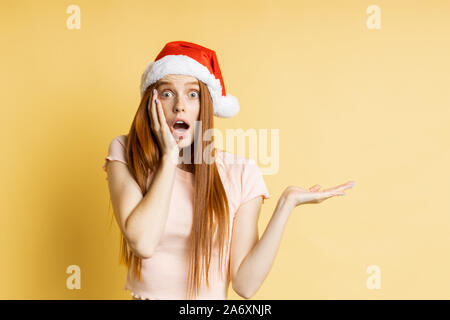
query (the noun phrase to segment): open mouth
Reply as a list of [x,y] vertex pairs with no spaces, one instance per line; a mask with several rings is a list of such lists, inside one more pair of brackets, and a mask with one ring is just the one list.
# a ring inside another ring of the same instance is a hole
[[182,139],[187,133],[190,126],[189,125],[189,124],[181,120],[174,122],[172,129],[172,133],[180,139]]
[[174,127],[173,125],[174,130],[187,130],[189,127],[190,126],[186,123],[182,121],[177,121],[174,125]]

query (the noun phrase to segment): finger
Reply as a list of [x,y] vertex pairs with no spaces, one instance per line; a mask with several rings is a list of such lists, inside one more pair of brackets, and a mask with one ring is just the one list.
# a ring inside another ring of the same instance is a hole
[[343,196],[347,195],[345,193],[341,191],[332,190],[330,191],[322,192],[322,194],[323,194],[325,198],[327,198],[335,196]]
[[357,183],[354,181],[348,181],[348,182],[338,187],[342,188],[340,189],[346,189],[351,188]]
[[338,191],[340,192],[346,189],[352,188],[355,184],[357,182],[351,181],[348,182],[344,184],[324,190],[325,191]]
[[333,187],[333,189],[338,190],[339,190],[347,186],[347,183],[343,184]]
[[169,124],[167,122],[162,106],[161,102],[158,99],[158,103],[160,110],[160,112],[162,116],[161,123],[161,125],[163,129],[164,130],[170,133],[171,133],[169,126]]
[[157,98],[155,101],[157,110],[159,123],[161,127],[161,128],[166,129],[166,127],[168,128],[164,113],[160,102]]
[[342,185],[336,188],[338,189],[335,190],[342,191],[343,191],[347,189],[353,188],[353,187],[355,184],[355,182],[351,181],[352,182],[347,182],[347,183]]
[[313,186],[309,189],[309,190],[313,192],[315,192],[320,191],[318,190],[322,187],[319,185],[315,185]]
[[349,181],[347,184],[347,188],[353,188],[355,186],[356,182],[354,181]]
[[155,88],[154,93],[154,94],[151,101],[151,106],[152,122],[155,129],[159,130],[160,125],[159,122],[156,109],[156,104],[155,100],[156,100],[157,91]]

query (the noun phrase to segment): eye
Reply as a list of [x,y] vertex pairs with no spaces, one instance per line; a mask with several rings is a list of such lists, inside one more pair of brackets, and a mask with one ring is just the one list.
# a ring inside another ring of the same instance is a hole
[[170,97],[165,94],[172,94],[170,91],[166,90],[165,89],[162,93],[162,96],[168,98],[166,97]]
[[193,97],[191,94],[191,97],[195,98],[199,96],[199,93],[195,90],[190,92],[192,93],[190,94],[194,93]]

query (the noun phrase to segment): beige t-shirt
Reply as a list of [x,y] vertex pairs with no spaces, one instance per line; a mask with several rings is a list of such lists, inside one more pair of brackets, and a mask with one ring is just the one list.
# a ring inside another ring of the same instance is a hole
[[[134,297],[142,299],[177,300],[187,299],[188,245],[188,238],[191,231],[193,216],[194,174],[177,167],[166,227],[160,242],[150,259],[142,259],[142,282],[132,276],[132,268],[129,269],[124,289],[129,290]],[[263,196],[263,200],[270,198],[261,171],[254,160],[235,155],[231,153],[217,149],[216,156],[216,164],[227,195],[230,212],[230,236],[228,241],[230,245],[234,218],[240,205],[258,196]],[[229,255],[224,257],[225,262],[222,275],[218,272],[218,250],[212,252],[209,276],[209,289],[204,282],[197,299],[215,299],[226,300],[229,283]],[[113,139],[109,146],[108,154],[102,167],[105,172],[108,161],[120,161],[126,164],[126,147],[127,135],[122,135]],[[150,175],[147,186],[147,191],[152,177]]]

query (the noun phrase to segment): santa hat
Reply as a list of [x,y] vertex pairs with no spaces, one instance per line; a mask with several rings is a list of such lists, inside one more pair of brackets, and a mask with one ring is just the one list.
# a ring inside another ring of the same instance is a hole
[[204,47],[197,44],[183,41],[174,41],[166,44],[155,60],[148,65],[141,78],[141,98],[149,86],[168,74],[180,74],[193,76],[207,85],[208,89],[213,101],[214,116],[226,118],[232,117],[238,113],[240,108],[237,98],[229,94],[226,94],[224,82],[221,73],[215,51]]

